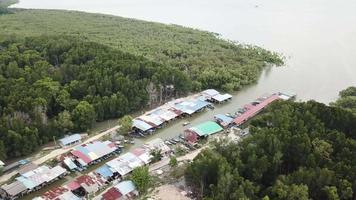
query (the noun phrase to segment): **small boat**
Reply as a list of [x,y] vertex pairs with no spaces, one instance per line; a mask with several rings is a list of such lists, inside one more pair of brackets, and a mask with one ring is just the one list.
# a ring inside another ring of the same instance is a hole
[[184,140],[185,139],[183,135],[179,135],[180,138]]
[[175,138],[171,139],[178,143],[181,141],[177,138]]
[[183,126],[186,126],[190,124],[190,122],[185,122],[184,121]]
[[130,144],[134,144],[136,143],[132,140],[131,142],[130,140]]
[[168,141],[171,142],[169,143],[176,144],[176,142],[172,139]]
[[170,145],[172,145],[172,143],[167,140],[166,139],[165,144]]
[[118,145],[119,148],[124,148],[124,146],[122,145]]

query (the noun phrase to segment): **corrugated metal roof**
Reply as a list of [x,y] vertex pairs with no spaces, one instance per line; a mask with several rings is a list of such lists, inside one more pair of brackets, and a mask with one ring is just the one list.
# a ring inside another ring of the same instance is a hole
[[204,90],[202,93],[202,94],[207,95],[211,97],[219,94],[219,92],[214,89],[206,89],[208,90]]
[[124,196],[136,190],[136,188],[133,182],[129,180],[130,181],[123,181],[114,186],[116,188],[117,188],[120,193]]
[[80,185],[79,183],[75,181],[73,181],[69,182],[66,186],[72,191],[77,189],[81,186]]
[[92,161],[96,160],[113,152],[117,149],[116,145],[113,145],[112,142],[108,141],[100,142],[102,141],[94,141],[94,142],[84,145],[75,147],[75,151],[74,149],[71,153],[75,156],[81,159],[86,163],[88,164],[89,163]]
[[31,162],[29,163],[28,163],[21,167],[18,171],[19,175],[20,173],[21,175],[26,173],[39,167],[38,166],[38,165],[35,164]]
[[63,167],[59,166],[50,169],[48,166],[41,166],[29,172],[28,172],[17,178],[16,177],[17,180],[22,182],[28,189],[32,189],[43,183],[52,181],[61,175],[62,175],[67,172],[66,171]]
[[227,124],[230,124],[233,120],[234,119],[223,114],[218,114],[213,117]]
[[212,98],[217,101],[221,102],[231,98],[233,97],[229,94],[222,94],[224,95],[219,94],[212,97]]
[[139,119],[148,123],[151,123],[155,125],[156,126],[158,126],[162,124],[163,122],[164,124],[164,120],[162,120],[159,116],[152,114],[145,114],[147,115],[142,115],[137,118],[138,119]]
[[59,186],[60,187],[53,188],[44,193],[41,197],[45,200],[49,200],[60,199],[59,197],[63,194],[69,191],[69,189],[65,187]]
[[76,169],[78,166],[69,158],[65,158],[63,161],[66,166],[71,170]]
[[114,187],[111,188],[102,195],[102,200],[118,200],[121,196],[122,198],[122,194]]
[[12,183],[7,185],[8,184],[6,184],[0,187],[4,190],[4,191],[11,196],[15,196],[25,191],[26,189],[27,191],[27,188],[23,183],[19,181],[16,181]]
[[[91,162],[93,160],[89,159],[91,158],[89,157],[80,151],[76,150],[74,150],[70,152],[75,156],[79,158],[87,164]],[[80,162],[79,159],[78,161]]]
[[211,104],[207,102],[197,99],[187,99],[180,103],[174,105],[175,108],[182,111],[183,112],[188,114],[192,114],[205,107]]
[[102,177],[107,178],[113,176],[113,173],[107,165],[105,165],[101,167],[96,170],[96,173],[100,174]]
[[82,198],[80,198],[73,194],[73,193],[69,191],[67,192],[66,192],[58,197],[59,199],[60,200],[82,200]]
[[142,161],[146,164],[149,164],[152,157],[150,154],[150,152],[144,148],[138,147],[140,148],[137,148],[131,151],[134,155],[135,155]]
[[234,119],[234,123],[239,126],[249,119],[254,116],[264,108],[274,101],[280,99],[278,95],[274,94],[275,95],[270,96],[258,104],[254,106],[253,105],[245,112],[239,116]]
[[107,166],[112,170],[119,173],[122,177],[123,176],[127,174],[137,167],[145,165],[144,164],[144,162],[135,155],[132,153],[129,152],[122,155],[117,158],[106,163]]
[[59,141],[62,145],[66,145],[70,144],[74,142],[80,141],[81,139],[81,135],[79,134],[74,134],[72,135],[71,135],[67,137],[60,139]]
[[161,150],[162,153],[165,153],[171,150],[169,146],[165,144],[163,140],[160,138],[156,138],[152,140],[151,140],[146,143],[145,144],[146,147],[150,150]]
[[207,122],[202,123],[196,126],[195,126],[188,129],[196,133],[200,136],[205,136],[213,134],[219,132],[223,130],[222,126],[221,128],[217,123],[211,121],[207,121]]
[[134,119],[133,122],[133,127],[135,127],[143,131],[146,131],[154,127],[152,127],[152,126],[143,121],[138,119]]

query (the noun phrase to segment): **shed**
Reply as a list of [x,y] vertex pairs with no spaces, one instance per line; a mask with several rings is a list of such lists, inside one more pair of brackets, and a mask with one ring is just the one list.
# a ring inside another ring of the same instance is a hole
[[137,148],[133,150],[132,151],[133,154],[135,155],[142,161],[146,164],[149,164],[151,160],[152,156],[151,154],[150,156],[150,152],[149,152],[144,148],[138,147],[140,148]]
[[203,101],[199,99],[186,99],[174,105],[174,108],[181,111],[183,113],[189,114],[190,115],[201,110],[206,107],[210,105],[212,105],[211,104],[205,101]]
[[113,175],[113,173],[107,165],[103,165],[102,167],[98,168],[95,172],[99,174],[101,174],[99,175],[106,179],[112,177]]
[[114,186],[123,196],[131,195],[130,196],[138,195],[136,188],[133,182],[129,180],[130,181],[123,181]]
[[65,187],[60,186],[49,190],[46,192],[39,198],[37,199],[50,200],[75,200],[80,199],[76,196],[66,187]]
[[67,156],[63,161],[63,162],[65,165],[66,166],[67,166],[69,170],[73,170],[79,167],[69,158]]
[[105,192],[102,196],[102,200],[117,200],[121,198],[122,196],[122,194],[114,187],[111,188]]
[[145,145],[146,149],[147,147],[149,151],[154,150],[161,150],[161,153],[164,154],[170,152],[171,150],[169,146],[165,144],[165,142],[160,138],[155,138],[155,139],[148,141]]
[[72,145],[77,144],[81,142],[81,135],[79,134],[74,134],[63,138],[59,140],[59,144],[63,147],[67,147]]
[[205,96],[209,98],[208,99],[214,96],[219,94],[219,92],[214,89],[209,89],[205,90],[201,93]]
[[223,130],[217,123],[211,121],[207,121],[207,122],[202,123],[196,126],[189,128],[189,130],[194,132],[200,136],[206,136],[219,132]]
[[2,186],[1,185],[1,190],[2,190],[6,193],[5,196],[11,197],[15,197],[19,195],[20,195],[27,190],[27,188],[23,183],[19,181],[16,181],[10,184],[6,184]]
[[230,99],[232,98],[232,95],[228,94],[222,94],[224,95],[219,94],[214,96],[213,95],[212,100],[220,103]]
[[133,122],[133,127],[138,129],[144,132],[152,128],[154,127],[149,124],[143,121],[138,119],[134,119]]
[[206,137],[212,134],[219,132],[223,130],[223,128],[216,123],[211,121],[207,121],[196,126],[190,128],[184,131],[184,135],[185,139],[189,141],[191,143],[195,143],[201,137]]
[[18,171],[19,174],[21,175],[33,170],[39,167],[38,166],[38,165],[35,164],[31,162],[29,163],[28,163],[24,165],[21,167],[20,168]]
[[230,117],[223,114],[218,114],[214,116],[214,118],[221,126],[226,127],[230,125],[233,121],[234,119]]

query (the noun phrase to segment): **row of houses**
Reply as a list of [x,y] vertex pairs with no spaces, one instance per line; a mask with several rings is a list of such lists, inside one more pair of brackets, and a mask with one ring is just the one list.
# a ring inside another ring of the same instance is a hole
[[24,195],[40,189],[63,177],[68,174],[67,170],[59,165],[52,168],[46,165],[38,166],[32,163],[29,163],[19,170],[20,175],[11,183],[2,185],[0,189],[0,195],[2,199],[15,199]]
[[266,95],[257,99],[254,101],[246,105],[233,115],[220,114],[214,115],[214,121],[208,121],[187,129],[184,132],[184,138],[190,143],[194,144],[200,139],[219,132],[223,131],[223,129],[233,126],[239,126],[258,114],[259,113],[270,104],[275,101],[280,100],[288,100],[294,98],[296,94],[291,94],[283,93],[279,92],[271,95]]
[[80,171],[84,169],[88,166],[102,161],[116,154],[119,150],[114,143],[107,141],[95,141],[90,143],[77,146],[71,151],[67,154],[61,156],[60,159],[61,163],[56,166],[52,168],[46,165],[38,166],[31,162],[25,164],[18,169],[18,177],[11,183],[2,185],[0,189],[0,196],[4,199],[15,199],[22,196],[32,192],[40,189],[65,176],[71,171],[77,170]]
[[171,121],[180,117],[189,116],[193,114],[201,111],[208,107],[213,108],[212,103],[221,103],[228,100],[233,97],[229,94],[221,94],[217,91],[213,89],[209,89],[200,93],[183,98],[176,99],[168,102],[167,103],[140,116],[135,118],[133,121],[133,130],[142,134],[150,133],[163,126]]
[[84,169],[88,166],[101,162],[118,153],[122,150],[118,148],[115,143],[107,140],[105,141],[96,141],[78,146],[74,147],[72,151],[71,151],[67,154],[61,157],[60,159],[67,168],[72,171],[77,170]]
[[[153,150],[160,150],[163,155],[168,155],[171,151],[170,147],[167,146],[162,139],[156,138],[146,143],[142,146],[131,151],[123,154],[114,159],[107,162],[96,170],[85,175],[80,176],[64,185],[50,190],[45,193],[40,197],[37,197],[36,200],[72,200],[83,199],[90,195],[92,195],[105,187],[108,183],[122,179],[135,169],[135,168],[149,164],[151,161],[151,157],[150,152]],[[102,195],[95,199],[130,199],[139,194],[131,181],[123,181],[116,184]],[[93,149],[88,147],[86,151],[77,146],[71,153],[76,159],[80,159],[87,163],[91,163],[96,156],[91,157],[91,152],[99,155],[108,155],[104,153],[105,151],[107,153],[111,151],[96,150],[104,147],[100,145]],[[111,146],[111,144],[105,141],[101,143]],[[68,167],[65,158],[62,163]],[[76,151],[81,151],[83,155],[74,152]],[[103,154],[99,154],[98,151],[103,151]],[[72,162],[76,164],[81,163],[79,162]],[[87,152],[88,149],[92,151]],[[82,156],[86,156],[86,158]]]
[[[94,173],[90,173],[86,175],[83,175],[68,183],[62,186],[57,187],[47,191],[42,196],[34,198],[34,200],[77,200],[90,199],[89,196],[97,192],[101,189],[106,185],[105,180],[101,177]],[[134,197],[138,196],[138,192],[133,182],[129,180],[127,181],[123,181],[116,184],[111,188],[104,193],[100,198],[95,199],[118,199],[116,200],[125,199],[130,199]]]

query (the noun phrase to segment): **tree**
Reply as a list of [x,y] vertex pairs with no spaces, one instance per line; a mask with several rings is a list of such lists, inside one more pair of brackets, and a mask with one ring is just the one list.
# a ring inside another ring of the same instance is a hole
[[64,133],[68,132],[68,131],[73,129],[74,128],[74,124],[73,124],[71,115],[69,111],[66,110],[58,114],[58,118],[56,122],[58,128],[62,130],[63,130]]
[[237,145],[224,140],[212,145],[211,149],[203,150],[188,167],[185,173],[187,183],[198,193],[198,198],[224,199],[228,200],[241,199],[261,199],[265,197],[272,199],[282,200],[313,199],[317,200],[332,199],[343,199],[350,200],[354,197],[355,189],[352,185],[356,179],[356,174],[354,168],[356,149],[356,138],[354,132],[356,124],[356,116],[346,110],[329,106],[313,101],[297,103],[286,101],[281,101],[273,104],[262,114],[250,122],[251,137],[246,138]]
[[148,188],[151,186],[152,182],[151,177],[149,173],[149,169],[147,166],[143,166],[134,169],[131,176],[131,180],[134,182],[138,189],[140,193],[141,193],[145,194],[143,193],[147,192]]
[[171,156],[170,159],[169,164],[171,167],[175,167],[178,166],[178,162],[176,157],[175,156]]
[[162,150],[160,149],[154,149],[150,151],[150,155],[152,156],[151,161],[151,162],[155,163],[153,162],[157,162],[161,160],[162,156]]
[[123,117],[119,119],[120,131],[122,134],[127,135],[128,133],[132,128],[133,119],[130,115],[127,115],[123,116]]
[[81,101],[76,107],[73,111],[72,114],[73,121],[75,125],[77,130],[82,131],[84,131],[91,127],[93,123],[95,120],[96,115],[95,112],[94,107],[86,101]]

